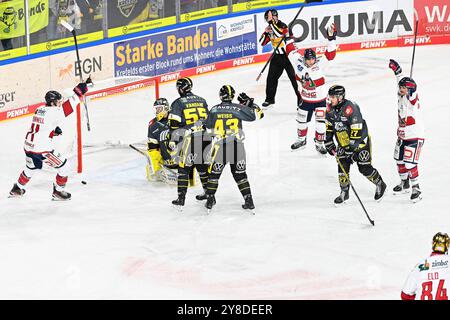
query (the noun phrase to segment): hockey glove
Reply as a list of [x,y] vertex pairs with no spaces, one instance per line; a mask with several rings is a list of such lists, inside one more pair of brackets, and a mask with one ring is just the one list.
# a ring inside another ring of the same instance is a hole
[[332,23],[327,29],[327,37],[329,41],[336,40],[337,30],[337,29],[334,23]]
[[79,83],[74,89],[73,91],[77,94],[77,96],[81,98],[84,94],[88,92],[88,88],[86,82],[82,82],[84,83]]
[[80,97],[87,93],[88,91],[88,84],[93,84],[91,77],[90,75],[86,80],[85,82],[80,83],[74,88],[74,92]]
[[345,148],[344,154],[345,158],[349,160],[352,164],[354,160],[353,158],[355,154],[354,151],[348,148]]
[[254,99],[249,97],[246,93],[243,92],[239,94],[238,99],[239,103],[246,106],[251,107],[253,106],[253,103]]
[[53,131],[52,130],[49,136],[49,138],[53,139],[53,137],[58,136],[62,134],[62,129],[61,131],[60,127],[57,126]]
[[91,75],[88,75],[90,76],[86,79],[85,83],[88,84],[93,84],[91,77]]
[[389,67],[389,68],[393,70],[396,76],[397,75],[398,75],[402,73],[402,68],[400,66],[395,60],[391,59],[390,58]]
[[57,126],[54,131],[54,136],[58,136],[62,134],[62,131],[60,127],[58,126]]
[[335,156],[336,154],[336,145],[332,142],[334,141],[328,141],[330,142],[325,142],[325,147],[327,151],[331,156]]

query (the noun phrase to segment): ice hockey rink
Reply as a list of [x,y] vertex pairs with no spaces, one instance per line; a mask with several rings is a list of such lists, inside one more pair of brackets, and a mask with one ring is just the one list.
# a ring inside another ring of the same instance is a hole
[[[87,154],[85,164],[87,185],[81,185],[79,176],[70,180],[66,189],[73,194],[70,202],[51,202],[53,173],[35,174],[23,199],[8,199],[8,193],[25,164],[22,145],[31,117],[0,123],[0,226],[0,299],[25,299],[398,299],[406,277],[418,261],[430,253],[431,239],[436,232],[450,232],[449,194],[450,144],[448,139],[450,66],[446,60],[450,55],[450,45],[417,47],[413,77],[417,83],[426,129],[426,139],[419,168],[423,201],[411,204],[409,195],[393,196],[391,190],[399,181],[393,154],[396,138],[397,111],[396,78],[388,67],[389,58],[395,58],[409,76],[412,48],[399,48],[339,53],[328,69],[328,85],[340,83],[346,87],[347,98],[359,104],[372,136],[374,164],[388,185],[387,194],[379,204],[372,199],[376,188],[352,166],[351,179],[375,224],[371,226],[352,191],[348,204],[335,208],[332,201],[339,193],[336,162],[331,156],[321,157],[315,150],[313,142],[314,126],[310,125],[307,149],[291,153],[290,146],[296,139],[295,98],[286,74],[280,81],[276,104],[260,122],[244,123],[248,161],[248,174],[256,207],[254,216],[241,209],[242,199],[229,170],[225,168],[216,197],[218,202],[209,216],[194,196],[202,191],[200,186],[189,190],[185,210],[181,213],[171,207],[171,201],[176,198],[176,187],[148,182],[145,176],[145,158],[131,149],[118,148]],[[265,77],[257,84],[255,80],[263,65],[259,64],[193,77],[195,93],[205,97],[211,106],[218,103],[218,90],[224,84],[231,84],[238,92],[245,91],[259,103],[264,101]],[[132,127],[142,126],[142,141],[146,138],[146,126],[152,114],[149,101],[129,101],[118,95],[107,104],[90,104],[90,113],[110,118],[113,109],[129,108],[134,103],[147,104],[148,108],[143,115],[130,112],[112,116]],[[176,98],[175,83],[161,85],[161,95],[172,101]],[[98,131],[94,134],[106,140],[111,133]],[[96,123],[92,115],[91,124],[94,132]]]

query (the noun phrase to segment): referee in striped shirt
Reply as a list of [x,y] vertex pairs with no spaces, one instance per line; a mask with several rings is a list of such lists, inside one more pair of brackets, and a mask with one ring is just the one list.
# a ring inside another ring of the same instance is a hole
[[[295,71],[287,56],[285,49],[285,44],[283,43],[277,49],[270,63],[266,86],[266,97],[265,101],[262,105],[265,109],[272,107],[275,103],[275,97],[279,80],[284,70],[286,71],[290,80],[298,101],[298,103],[301,103],[301,97],[298,88],[298,84],[296,80]],[[274,9],[270,9],[265,12],[265,20],[269,23],[260,39],[262,46],[266,46],[270,41],[274,49],[276,48],[280,41],[286,41],[282,38],[288,34],[288,26],[278,19],[278,12]]]

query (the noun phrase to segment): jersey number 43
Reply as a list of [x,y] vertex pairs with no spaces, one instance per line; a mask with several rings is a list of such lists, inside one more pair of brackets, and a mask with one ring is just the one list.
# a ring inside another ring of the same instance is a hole
[[237,134],[239,131],[239,120],[237,119],[218,119],[215,124],[214,129],[215,134],[220,135],[224,137],[231,134]]

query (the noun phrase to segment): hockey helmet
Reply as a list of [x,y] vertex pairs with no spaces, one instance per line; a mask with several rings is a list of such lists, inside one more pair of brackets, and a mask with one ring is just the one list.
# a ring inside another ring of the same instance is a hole
[[269,17],[269,13],[271,13],[273,18],[273,16],[279,17],[278,16],[278,11],[275,9],[270,9],[266,11],[264,15],[264,17],[266,21],[266,22],[270,22],[268,21]]
[[62,95],[59,92],[55,91],[48,91],[45,96],[46,105],[49,106],[56,105],[56,102],[62,99]]
[[449,247],[450,243],[450,239],[447,233],[443,233],[439,232],[433,236],[432,247],[433,252],[438,252],[443,254],[447,254],[448,252]]
[[230,102],[234,99],[235,93],[235,92],[234,88],[230,85],[226,85],[222,86],[219,92],[219,94],[221,101],[225,101]]
[[343,86],[339,85],[334,85],[329,88],[328,93],[329,96],[336,96],[340,97],[345,98],[345,89]]
[[184,95],[189,92],[191,92],[193,87],[193,83],[191,79],[187,77],[183,78],[181,78],[177,80],[176,85],[178,91],[180,95]]
[[399,81],[398,86],[401,87],[406,87],[408,91],[408,94],[411,95],[415,92],[417,88],[417,84],[416,83],[412,78],[408,77],[404,77]]
[[165,98],[158,98],[154,103],[154,109],[157,120],[158,121],[160,121],[167,116],[170,111],[170,105],[167,99]]
[[304,59],[307,60],[312,59],[316,59],[316,54],[314,50],[310,48],[309,48],[304,51]]
[[330,87],[328,91],[328,100],[330,96],[334,96],[338,98],[338,102],[336,106],[338,106],[345,98],[345,89],[343,86],[339,85],[334,85]]

